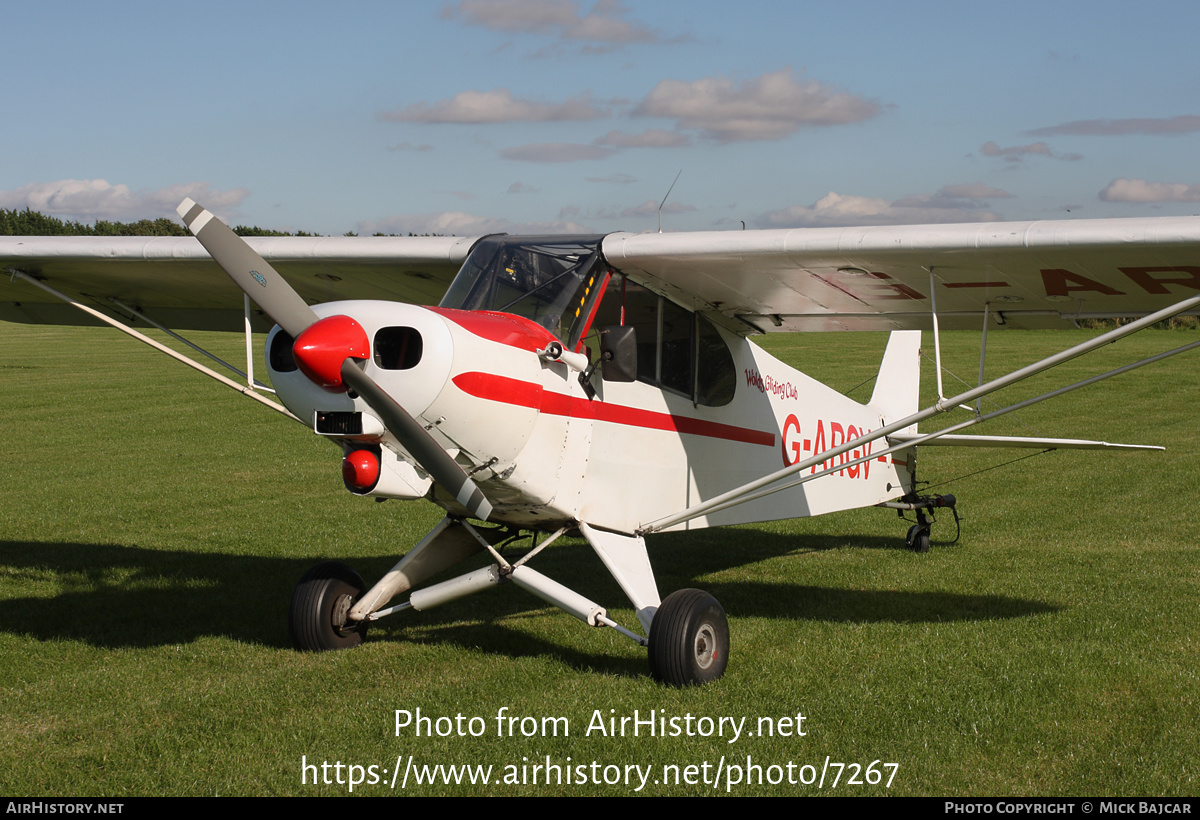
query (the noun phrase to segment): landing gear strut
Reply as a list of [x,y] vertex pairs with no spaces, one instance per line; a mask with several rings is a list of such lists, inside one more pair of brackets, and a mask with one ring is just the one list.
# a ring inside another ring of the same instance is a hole
[[[447,516],[369,591],[356,571],[341,562],[326,562],[309,569],[295,586],[289,611],[289,630],[297,650],[317,651],[343,649],[361,644],[369,622],[405,609],[422,611],[470,594],[512,583],[593,627],[609,627],[647,648],[651,675],[659,682],[678,687],[704,684],[722,677],[728,664],[730,633],[724,610],[712,595],[696,589],[679,590],[661,601],[642,537],[592,529],[586,522],[576,522],[579,529],[633,604],[646,637],[636,633],[610,618],[605,608],[527,565],[532,558],[570,528],[565,524],[523,555],[505,557],[502,550],[516,535],[505,528],[480,528],[464,519]],[[485,550],[496,563],[431,585],[423,584],[433,576]],[[407,600],[391,605],[394,596],[409,592]]]
[[[930,547],[930,529],[934,521],[931,516],[927,516],[925,511],[934,508],[949,508],[954,516],[957,526],[959,522],[956,507],[956,498],[952,495],[919,496],[914,493],[906,496],[898,502],[888,502],[883,505],[897,510],[902,519],[905,511],[916,511],[916,522],[908,529],[905,540],[907,548],[918,553],[927,553]],[[958,542],[958,533],[955,538],[952,543]]]
[[312,567],[302,576],[294,589],[289,608],[289,630],[295,648],[304,651],[319,651],[343,649],[359,645],[365,636],[367,625],[365,621],[356,622],[349,619],[348,614],[353,604],[365,592],[366,586],[358,573],[344,563],[330,561]]

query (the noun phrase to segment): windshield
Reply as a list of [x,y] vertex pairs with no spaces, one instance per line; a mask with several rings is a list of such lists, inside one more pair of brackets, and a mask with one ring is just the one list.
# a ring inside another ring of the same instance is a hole
[[530,319],[553,333],[564,342],[571,341],[574,324],[586,322],[597,270],[603,263],[598,249],[602,236],[486,237],[475,246],[441,302],[441,307],[469,310],[488,310],[515,314]]

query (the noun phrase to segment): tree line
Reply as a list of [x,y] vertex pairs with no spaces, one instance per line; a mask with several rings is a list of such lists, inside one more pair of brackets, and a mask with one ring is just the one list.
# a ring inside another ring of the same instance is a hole
[[[0,209],[0,236],[96,236],[185,237],[191,235],[182,224],[169,218],[143,219],[128,223],[102,220],[98,220],[93,224],[87,224],[76,221],[68,221],[27,209],[21,210]],[[293,233],[261,228],[257,226],[238,225],[232,230],[240,236],[318,236],[318,234],[301,231]]]
[[[75,221],[67,221],[26,208],[22,210],[0,209],[0,236],[94,236],[185,237],[191,235],[182,224],[170,218],[143,219],[128,223],[100,220],[91,225]],[[289,232],[237,224],[232,230],[239,236],[252,237],[317,237],[322,235],[304,231]],[[406,236],[442,236],[434,233],[415,234],[410,232]],[[393,233],[387,234],[377,232],[372,236],[398,236]],[[343,236],[358,236],[356,232],[350,231]]]

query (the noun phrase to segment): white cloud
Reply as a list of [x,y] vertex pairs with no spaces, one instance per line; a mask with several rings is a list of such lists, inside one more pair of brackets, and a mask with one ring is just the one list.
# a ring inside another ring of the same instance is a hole
[[1114,180],[1103,190],[1099,193],[1099,200],[1111,202],[1148,203],[1179,202],[1200,202],[1200,184],[1150,182],[1140,179],[1119,178]]
[[408,142],[402,142],[388,147],[388,150],[397,151],[405,151],[426,152],[434,150],[434,146],[430,144],[421,144],[415,145]]
[[443,18],[450,19],[458,18],[467,23],[498,31],[540,33],[551,32],[573,23],[579,19],[572,0],[463,0],[447,5],[442,12]]
[[[638,217],[657,216],[660,203],[651,199],[639,205],[623,209],[620,215],[622,217]],[[663,206],[662,213],[667,214],[675,214],[696,211],[695,207],[689,204],[671,203]]]
[[568,39],[610,43],[647,43],[658,42],[662,39],[658,34],[648,27],[623,19],[628,12],[621,3],[610,0],[602,0],[594,5],[591,13],[581,17],[563,32],[563,36]]
[[1026,133],[1037,136],[1074,135],[1101,136],[1146,135],[1176,135],[1200,131],[1200,115],[1181,115],[1169,118],[1136,118],[1080,120],[1034,130]]
[[1003,148],[993,141],[989,141],[981,147],[981,151],[985,156],[996,157],[1003,157],[1008,161],[1020,161],[1025,155],[1039,155],[1050,156],[1051,152],[1048,145],[1040,141],[1032,144],[1021,146],[1015,146]]
[[1012,194],[1004,190],[988,186],[982,182],[975,182],[955,185],[945,186],[938,191],[935,196],[954,198],[979,199],[1004,198],[1012,198]]
[[[568,206],[559,211],[559,216],[580,216],[592,221],[601,220],[657,218],[659,204],[659,200],[648,200],[637,205],[619,209],[605,207],[583,210],[577,206]],[[695,205],[673,202],[665,205],[662,210],[663,214],[678,214],[698,211]]]
[[757,219],[759,226],[771,228],[796,227],[826,227],[860,225],[879,225],[998,221],[1002,217],[990,211],[958,207],[939,207],[931,195],[894,201],[830,192],[811,206],[793,206],[764,214]]
[[632,113],[636,116],[664,117],[675,119],[679,128],[698,130],[707,137],[721,142],[782,139],[804,126],[823,126],[853,123],[872,118],[881,111],[880,104],[831,87],[814,80],[795,79],[790,67],[739,83],[722,76],[713,76],[690,82],[663,79],[640,103]]
[[623,4],[614,0],[601,0],[593,5],[589,13],[581,15],[578,3],[571,0],[462,0],[444,7],[442,17],[449,19],[458,19],[468,24],[503,32],[543,34],[556,36],[562,39],[598,43],[617,44],[661,42],[663,38],[652,29],[626,19],[628,11]]
[[932,194],[923,194],[903,198],[890,203],[895,208],[956,210],[961,211],[969,211],[984,205],[983,201],[996,198],[1011,198],[1012,194],[1000,189],[988,186],[981,182],[945,186]]
[[189,197],[222,216],[232,215],[248,194],[246,189],[238,188],[222,191],[213,190],[208,182],[179,183],[159,189],[133,191],[124,184],[113,185],[105,180],[70,180],[39,183],[32,183],[11,191],[0,191],[0,208],[21,210],[27,208],[60,217],[82,221],[107,220],[126,221],[147,218],[174,217],[176,207],[185,197]]
[[631,175],[617,172],[604,177],[587,177],[585,181],[596,183],[604,183],[627,184],[636,182],[637,178]]
[[556,220],[548,222],[513,222],[505,219],[481,216],[459,211],[450,211],[430,214],[408,214],[388,216],[377,220],[365,220],[357,223],[357,230],[362,236],[377,233],[404,235],[411,234],[432,234],[466,236],[475,236],[492,233],[536,234],[565,233],[588,233],[584,227],[573,221]]
[[595,139],[593,144],[619,147],[678,147],[690,145],[692,141],[687,135],[663,129],[650,129],[636,134],[631,134],[618,130],[611,130],[602,137]]
[[568,143],[534,143],[500,150],[501,158],[521,161],[545,163],[561,163],[603,159],[611,155],[615,149],[592,145]]
[[561,121],[587,120],[608,116],[610,111],[593,105],[590,94],[585,92],[558,103],[545,103],[515,98],[508,89],[500,88],[490,91],[465,90],[451,98],[434,103],[417,103],[381,114],[381,118],[388,121],[403,122],[473,124],[513,122]]
[[1002,147],[992,140],[981,146],[981,151],[985,156],[994,157],[1001,157],[1007,162],[1014,163],[1021,162],[1026,156],[1037,155],[1067,161],[1081,160],[1082,155],[1074,153],[1068,154],[1060,154],[1053,152],[1047,144],[1041,141],[1026,145],[1006,147]]
[[508,186],[507,193],[511,194],[530,193],[536,193],[540,192],[540,188],[517,181]]

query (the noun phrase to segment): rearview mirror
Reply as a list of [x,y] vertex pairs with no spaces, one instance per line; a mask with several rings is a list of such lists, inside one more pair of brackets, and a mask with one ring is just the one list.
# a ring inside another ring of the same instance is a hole
[[605,381],[624,382],[634,382],[637,376],[637,348],[636,331],[633,326],[611,326],[600,329],[600,344],[602,368],[602,376]]

